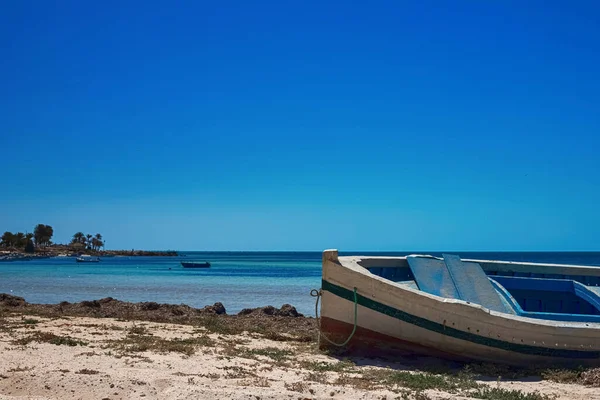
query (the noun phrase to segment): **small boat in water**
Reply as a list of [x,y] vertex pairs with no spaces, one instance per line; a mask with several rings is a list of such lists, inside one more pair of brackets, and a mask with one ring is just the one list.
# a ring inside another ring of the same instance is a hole
[[478,360],[519,366],[546,365],[600,365],[600,267],[483,260],[462,260],[457,256],[444,254],[442,258],[425,255],[413,255],[401,257],[348,256],[339,258],[337,249],[323,252],[322,269],[322,289],[316,294],[321,298],[320,321],[320,347],[346,346],[349,351],[389,354],[394,351],[403,354],[426,354],[454,360]]
[[181,262],[181,265],[185,268],[210,268],[211,264],[208,262]]
[[76,258],[76,262],[81,263],[96,263],[100,262],[100,261],[99,257],[83,256],[82,257],[78,257]]

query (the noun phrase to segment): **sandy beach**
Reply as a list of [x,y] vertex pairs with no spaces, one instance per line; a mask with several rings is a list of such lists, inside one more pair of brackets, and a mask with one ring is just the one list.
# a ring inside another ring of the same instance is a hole
[[[109,300],[62,306],[62,315],[58,315],[59,305],[29,305],[19,298],[3,295],[0,304],[0,399],[185,399],[190,398],[213,399],[422,399],[475,398],[498,399],[600,399],[598,370],[580,371],[548,371],[541,376],[523,374],[493,366],[459,366],[440,360],[415,357],[391,360],[348,357],[323,353],[318,349],[314,319],[290,315],[290,309],[265,308],[246,311],[246,315],[230,316],[217,314],[214,307],[197,310],[189,308],[196,319],[180,314],[178,306],[133,304]],[[82,314],[85,310],[101,315],[103,306],[112,313],[124,307],[131,316],[134,309],[157,314],[151,319],[166,320],[171,316],[187,319],[185,323],[178,323],[109,317],[96,317],[63,314]]]

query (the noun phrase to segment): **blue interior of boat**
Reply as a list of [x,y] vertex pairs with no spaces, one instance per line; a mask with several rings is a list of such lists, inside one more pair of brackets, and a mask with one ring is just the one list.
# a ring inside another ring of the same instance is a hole
[[510,277],[496,277],[489,279],[496,289],[513,308],[518,315],[540,319],[572,321],[600,322],[600,296],[594,291],[579,282],[570,280]]
[[368,270],[374,274],[409,287],[442,297],[459,299],[478,304],[493,310],[532,318],[563,321],[600,322],[600,287],[593,287],[600,284],[600,277],[592,276],[500,272],[501,271],[484,272],[478,264],[473,262],[463,262],[456,256],[444,255],[444,260],[431,257],[407,257],[409,267],[372,267]]

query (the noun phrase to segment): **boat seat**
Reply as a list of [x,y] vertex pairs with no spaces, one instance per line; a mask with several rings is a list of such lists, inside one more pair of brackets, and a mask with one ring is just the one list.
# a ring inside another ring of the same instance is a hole
[[444,261],[456,286],[460,299],[481,305],[489,309],[500,312],[514,314],[515,312],[512,308],[503,302],[500,296],[491,283],[488,277],[478,263],[470,262],[463,262],[458,256],[443,254]]
[[407,256],[407,260],[418,287],[421,291],[446,298],[457,299],[461,299],[452,278],[443,260],[431,257],[415,256]]
[[457,299],[481,305],[492,310],[505,313],[515,314],[515,310],[502,299],[491,283],[479,264],[471,262],[463,262],[458,256],[443,254],[444,260],[431,257],[408,256],[407,260],[419,289],[425,292],[446,298]]

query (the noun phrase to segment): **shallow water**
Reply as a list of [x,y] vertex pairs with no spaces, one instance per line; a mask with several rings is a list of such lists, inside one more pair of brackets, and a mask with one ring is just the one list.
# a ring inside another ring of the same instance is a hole
[[[100,263],[76,263],[75,258],[65,257],[27,261],[0,262],[0,292],[20,296],[33,303],[58,303],[62,301],[74,302],[109,297],[131,302],[152,301],[162,303],[185,304],[196,308],[222,301],[230,315],[244,308],[269,305],[280,306],[286,303],[296,306],[299,312],[310,315],[314,314],[314,299],[309,294],[311,289],[320,287],[321,277],[321,252],[185,252],[179,257],[103,257]],[[600,252],[586,253],[479,253],[457,252],[464,258],[476,258],[591,265],[600,266]],[[208,269],[182,269],[180,261],[210,261],[212,266]],[[410,253],[377,253],[353,252],[352,254],[404,255]],[[439,254],[439,252],[421,252],[417,253]]]

